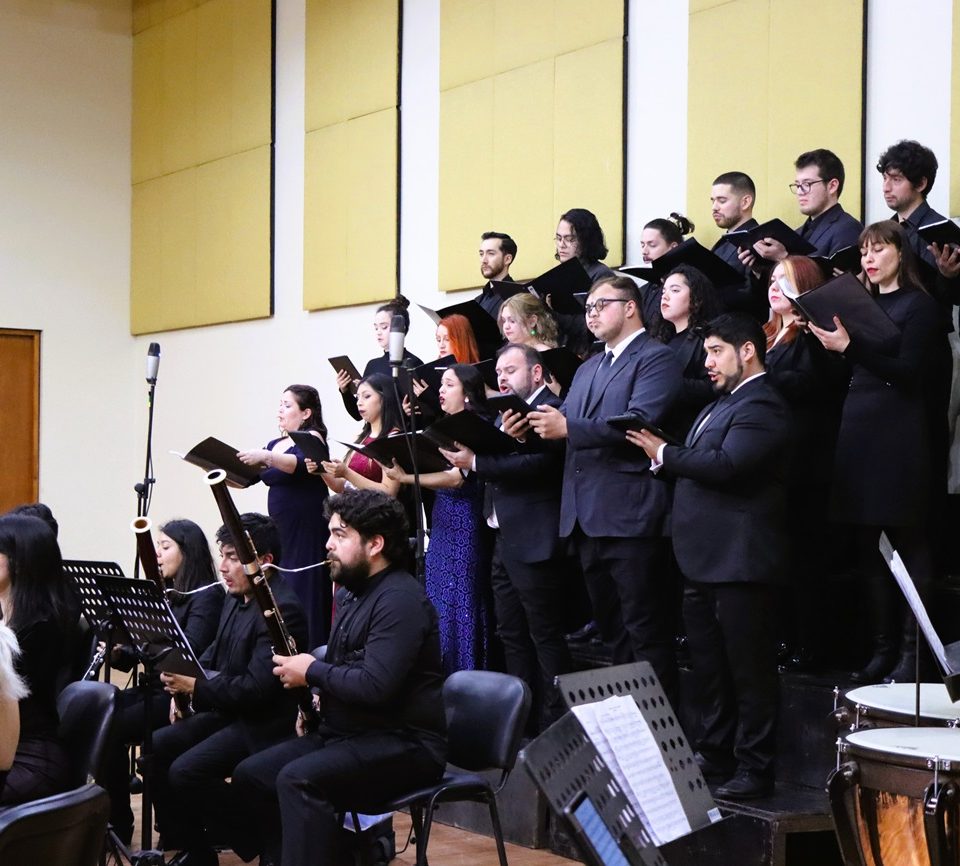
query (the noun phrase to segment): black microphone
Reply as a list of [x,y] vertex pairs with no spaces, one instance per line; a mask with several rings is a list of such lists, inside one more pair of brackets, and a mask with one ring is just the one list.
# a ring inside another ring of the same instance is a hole
[[402,365],[404,353],[405,325],[404,317],[398,313],[392,316],[388,342],[388,346],[389,362],[392,369],[392,374],[394,378],[398,378],[399,369]]
[[146,363],[146,381],[152,385],[156,384],[160,360],[160,347],[158,342],[151,342],[148,349]]

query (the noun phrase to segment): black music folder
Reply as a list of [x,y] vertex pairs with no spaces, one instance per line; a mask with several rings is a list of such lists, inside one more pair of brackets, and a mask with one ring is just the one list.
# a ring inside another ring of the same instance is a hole
[[374,440],[366,445],[355,443],[340,443],[388,467],[392,466],[395,460],[403,471],[409,474],[413,474],[413,460],[410,453],[412,447],[416,457],[417,468],[420,473],[440,472],[450,469],[451,465],[440,453],[436,443],[427,438],[422,431],[415,433],[400,433]]
[[507,411],[511,411],[518,412],[524,417],[535,408],[513,392],[497,396],[488,398],[487,403],[488,407],[498,414],[502,414]]
[[653,282],[657,280],[653,267],[653,262],[640,266],[624,265],[616,269],[618,272],[623,273],[642,280],[645,282]]
[[550,308],[558,313],[577,315],[583,315],[584,299],[591,285],[592,281],[578,258],[574,257],[561,263],[528,282],[527,286],[546,305],[546,296],[550,295]]
[[791,294],[786,289],[789,284],[785,281],[781,282],[781,289],[800,314],[817,326],[829,331],[835,331],[833,317],[838,317],[852,337],[875,345],[899,336],[900,331],[874,299],[867,288],[852,274],[845,273],[801,295]]
[[498,390],[498,376],[496,370],[496,358],[487,358],[472,365],[482,376],[485,386],[492,390]]
[[928,243],[937,243],[941,248],[948,244],[960,245],[960,227],[951,219],[944,220],[928,223],[918,228],[918,234]]
[[499,298],[501,303],[518,294],[525,293],[529,293],[529,288],[524,284],[511,281],[500,281],[490,280],[489,285],[494,294]]
[[683,441],[676,436],[663,429],[639,413],[627,413],[607,418],[607,424],[622,432],[646,430],[671,445],[683,445]]
[[840,270],[849,273],[858,274],[862,269],[860,249],[858,245],[851,245],[835,251],[831,256],[813,255],[809,257],[820,266],[825,276],[832,277],[834,269]]
[[329,448],[326,442],[312,433],[307,431],[289,431],[288,436],[305,456],[318,464],[329,459]]
[[259,482],[261,469],[256,466],[249,466],[241,462],[237,455],[239,450],[213,437],[208,437],[196,445],[185,455],[175,451],[171,452],[185,461],[206,471],[221,469],[226,473],[226,481],[231,487],[242,488],[249,487]]
[[413,400],[412,388],[412,381],[422,381],[434,392],[438,392],[442,375],[445,370],[457,362],[455,356],[447,355],[434,361],[426,363],[411,369],[401,368],[399,372],[399,382],[402,394]]
[[752,229],[730,232],[724,235],[722,239],[741,249],[752,249],[757,242],[766,238],[771,238],[780,242],[786,249],[788,254],[801,255],[809,255],[815,252],[816,248],[778,218],[774,218]]
[[703,246],[694,238],[689,238],[651,263],[657,281],[662,283],[667,274],[680,264],[684,264],[697,268],[716,286],[741,285],[744,280],[744,275],[710,250]]
[[540,351],[544,367],[557,381],[564,392],[569,389],[576,371],[583,362],[576,354],[566,347],[558,347]]
[[423,431],[424,436],[446,450],[456,450],[454,443],[461,443],[478,454],[509,454],[515,452],[518,448],[516,441],[491,423],[476,413],[468,411],[460,411],[440,418]]
[[357,383],[362,377],[360,373],[355,366],[349,357],[344,355],[329,358],[327,359],[338,375],[342,372],[346,372],[350,378],[350,385],[348,390],[350,394],[355,395],[357,388]]

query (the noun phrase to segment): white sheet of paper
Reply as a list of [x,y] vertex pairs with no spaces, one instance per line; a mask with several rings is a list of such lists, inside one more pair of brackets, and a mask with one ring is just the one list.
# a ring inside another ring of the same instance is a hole
[[596,703],[574,708],[575,714],[634,807],[655,844],[661,845],[692,831],[657,740],[631,696],[616,696]]
[[885,532],[881,532],[879,547],[881,553],[907,600],[918,621],[921,631],[926,638],[930,647],[942,670],[946,672],[950,671],[943,643],[933,626],[926,609],[906,568],[899,554],[894,550],[890,541]]

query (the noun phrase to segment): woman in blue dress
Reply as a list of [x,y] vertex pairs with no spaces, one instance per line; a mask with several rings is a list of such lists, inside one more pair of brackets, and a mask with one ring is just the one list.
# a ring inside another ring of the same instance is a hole
[[[268,513],[277,525],[280,534],[282,554],[281,565],[289,570],[317,564],[326,560],[327,524],[323,517],[323,506],[328,494],[327,487],[322,477],[308,472],[304,454],[287,435],[289,431],[309,431],[326,447],[327,430],[323,422],[319,393],[311,386],[295,384],[285,389],[281,396],[278,419],[281,436],[270,441],[265,448],[239,452],[238,456],[245,464],[262,466],[261,479],[269,488]],[[332,613],[332,587],[326,567],[317,567],[306,571],[286,574],[286,579],[297,593],[307,613],[310,647],[324,645],[328,637]]]
[[[448,471],[420,474],[421,485],[436,490],[429,546],[426,553],[426,591],[438,613],[444,670],[448,674],[458,670],[484,669],[487,665],[489,638],[491,631],[491,607],[487,598],[489,554],[482,511],[482,489],[474,473],[453,468]],[[469,364],[454,364],[443,373],[439,391],[440,406],[447,415],[469,410],[485,414],[485,395],[482,374]],[[413,484],[413,477],[396,466],[384,469],[386,477],[405,484]]]

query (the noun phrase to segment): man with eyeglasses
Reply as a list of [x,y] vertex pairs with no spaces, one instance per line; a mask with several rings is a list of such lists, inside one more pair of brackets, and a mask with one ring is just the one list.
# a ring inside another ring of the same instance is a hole
[[675,689],[676,673],[672,642],[672,600],[675,596],[667,584],[662,533],[668,502],[667,486],[649,473],[649,461],[644,453],[628,444],[623,433],[607,423],[611,417],[632,412],[658,424],[679,394],[683,374],[674,353],[645,332],[636,285],[630,278],[613,276],[596,281],[585,304],[586,326],[607,349],[579,367],[563,404],[559,409],[541,403],[528,416],[532,429],[545,440],[566,439],[559,535],[573,540],[583,571],[602,639],[612,648],[614,664],[646,659],[652,664],[669,695]]
[[[858,245],[863,226],[858,220],[844,210],[838,201],[843,189],[845,174],[842,162],[832,151],[822,148],[802,153],[795,161],[796,177],[789,187],[797,198],[799,210],[808,219],[795,231],[814,246],[816,255],[827,257],[844,248]],[[763,239],[754,245],[754,250],[766,261],[775,263],[783,260],[789,254],[781,243],[773,239]]]

